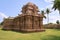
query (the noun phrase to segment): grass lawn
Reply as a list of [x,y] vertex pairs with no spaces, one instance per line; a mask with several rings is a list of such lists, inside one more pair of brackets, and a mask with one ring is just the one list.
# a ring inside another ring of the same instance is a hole
[[1,27],[0,30],[0,40],[60,40],[60,30],[54,29],[46,29],[46,31],[45,32],[41,32],[29,33],[22,33],[10,31],[5,31],[1,30]]

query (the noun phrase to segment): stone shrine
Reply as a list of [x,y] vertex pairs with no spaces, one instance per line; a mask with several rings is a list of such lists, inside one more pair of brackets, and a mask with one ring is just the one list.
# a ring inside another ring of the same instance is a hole
[[13,17],[9,17],[4,19],[4,24],[3,29],[6,30],[12,30],[22,32],[33,32],[44,31],[43,26],[43,15],[38,13],[39,11],[38,7],[34,4],[30,2],[27,3],[27,4],[22,7],[22,12],[21,10],[22,14],[17,15],[19,16]]

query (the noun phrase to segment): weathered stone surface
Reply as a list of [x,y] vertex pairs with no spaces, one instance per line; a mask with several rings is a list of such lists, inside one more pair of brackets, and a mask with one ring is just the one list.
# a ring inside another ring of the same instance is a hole
[[36,5],[29,2],[30,3],[28,3],[22,7],[22,14],[18,15],[18,16],[13,18],[13,19],[10,18],[4,19],[4,24],[3,29],[8,30],[12,30],[21,31],[25,32],[23,31],[27,32],[31,32],[35,31],[33,32],[37,31],[35,32],[39,31],[43,31],[42,27],[43,25],[43,16],[40,14],[38,14],[39,11],[37,6]]

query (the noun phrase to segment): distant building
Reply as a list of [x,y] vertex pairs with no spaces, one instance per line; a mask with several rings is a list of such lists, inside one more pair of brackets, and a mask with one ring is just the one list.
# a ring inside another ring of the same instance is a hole
[[13,30],[18,31],[29,32],[40,31],[44,31],[43,28],[43,15],[39,14],[38,15],[39,10],[37,6],[34,4],[30,2],[28,3],[22,7],[22,12],[21,10],[22,14],[20,14],[17,16],[13,18],[14,17],[10,17],[6,19],[4,19],[4,24],[3,29],[8,30]]

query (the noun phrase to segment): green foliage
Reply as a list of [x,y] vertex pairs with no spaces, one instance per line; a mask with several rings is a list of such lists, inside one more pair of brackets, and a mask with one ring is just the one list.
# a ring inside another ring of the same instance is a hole
[[44,15],[46,13],[43,11],[41,11],[42,15]]
[[3,22],[1,22],[0,25],[3,25]]
[[47,7],[46,12],[48,15],[50,12],[50,11]]
[[56,29],[48,29],[44,32],[40,32],[30,33],[22,33],[10,31],[4,31],[0,29],[0,40],[60,40],[60,30]]
[[49,17],[50,9],[47,8],[46,10],[47,18],[47,20],[48,18],[47,23],[49,23]]
[[41,11],[41,13],[46,20],[45,12],[43,11]]
[[0,24],[1,26],[1,22]]
[[54,2],[53,8],[54,10],[58,9],[60,14],[60,0],[54,0],[53,4]]
[[56,23],[59,24],[59,20],[57,20]]

